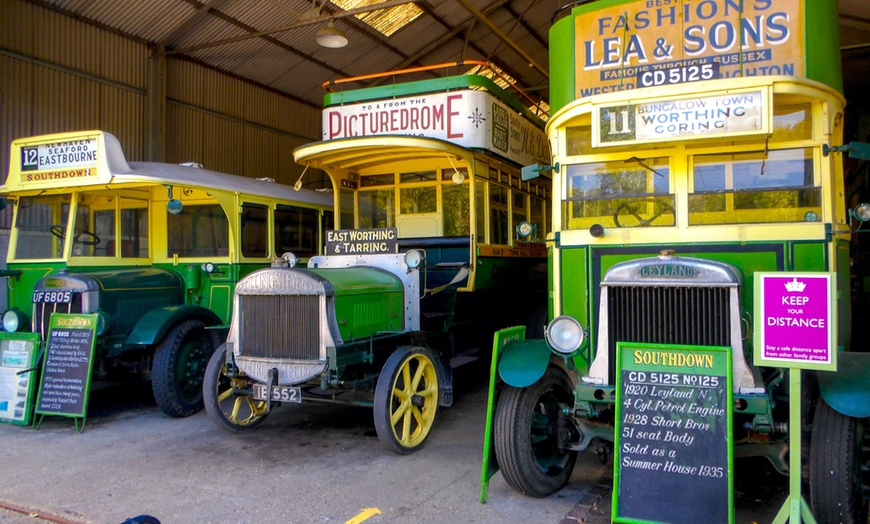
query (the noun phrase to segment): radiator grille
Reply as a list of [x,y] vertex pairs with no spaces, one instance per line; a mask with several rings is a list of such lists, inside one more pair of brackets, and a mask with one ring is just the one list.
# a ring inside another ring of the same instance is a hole
[[316,295],[239,295],[239,354],[243,356],[279,359],[310,360],[320,360],[321,334],[321,325],[319,301],[320,297]]
[[617,341],[669,344],[731,346],[730,327],[731,323],[729,301],[730,287],[664,287],[608,286],[608,327],[610,378],[615,378],[616,346]]
[[42,339],[46,340],[49,332],[51,315],[55,313],[74,313],[72,314],[82,313],[82,293],[73,293],[72,298],[70,303],[45,303],[39,302],[33,304],[33,318],[32,327],[34,331],[40,333]]

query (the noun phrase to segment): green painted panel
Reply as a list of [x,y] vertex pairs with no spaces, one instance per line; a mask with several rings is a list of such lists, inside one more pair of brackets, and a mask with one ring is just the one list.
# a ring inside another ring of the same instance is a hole
[[550,115],[554,114],[560,109],[575,99],[574,48],[574,18],[570,16],[557,21],[551,28],[549,37],[550,55]]
[[837,0],[805,0],[806,54],[806,76],[811,79],[819,81],[828,85],[842,93],[843,89],[840,53],[839,28],[838,16],[839,12]]
[[562,313],[574,317],[585,327],[589,326],[590,331],[595,328],[589,324],[591,295],[588,288],[591,283],[588,278],[587,256],[588,248],[572,248],[561,250],[561,289],[560,298],[562,305]]
[[794,243],[792,247],[793,258],[790,270],[799,271],[828,271],[826,259],[826,246],[822,243]]
[[313,269],[311,271],[330,281],[336,296],[365,295],[376,293],[403,293],[403,287],[401,281],[395,276],[387,272],[370,267],[351,267],[347,268]]

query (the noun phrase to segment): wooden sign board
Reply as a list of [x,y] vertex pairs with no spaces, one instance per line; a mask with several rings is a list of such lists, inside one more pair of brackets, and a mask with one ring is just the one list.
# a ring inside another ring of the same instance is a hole
[[613,522],[652,523],[730,523],[734,521],[732,472],[733,468],[732,436],[731,351],[729,347],[688,346],[631,343],[619,342],[617,353],[617,390],[613,504]]
[[96,314],[85,315],[69,314],[53,314],[51,319],[36,408],[36,415],[55,415],[85,419],[90,386],[92,365],[98,318]]
[[4,422],[19,425],[30,425],[32,416],[34,404],[33,400],[37,380],[36,365],[39,357],[40,337],[38,333],[3,333],[0,337],[0,422]]

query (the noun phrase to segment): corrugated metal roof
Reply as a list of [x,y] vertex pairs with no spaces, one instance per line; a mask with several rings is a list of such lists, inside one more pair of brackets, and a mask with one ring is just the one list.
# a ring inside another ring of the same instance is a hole
[[[344,16],[341,7],[323,0],[29,0],[115,30],[138,40],[165,47],[167,52],[181,54],[213,67],[318,106],[322,103],[324,81],[394,69],[459,60],[490,60],[516,79],[518,85],[546,96],[547,75],[529,65],[528,57],[546,69],[548,32],[553,14],[572,0],[417,0],[424,14],[387,37],[353,16]],[[865,0],[841,0],[841,21],[846,20],[844,27],[844,45],[870,42],[870,7]],[[335,26],[347,35],[349,43],[345,48],[331,49],[318,46],[314,40],[316,32],[327,24],[329,16],[335,16]],[[507,43],[473,14],[467,4],[482,13],[513,45]],[[461,72],[446,70],[415,75],[418,79]]]

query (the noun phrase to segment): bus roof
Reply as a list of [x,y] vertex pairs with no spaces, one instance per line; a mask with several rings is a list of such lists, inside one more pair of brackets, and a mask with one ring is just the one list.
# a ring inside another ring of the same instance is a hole
[[146,162],[127,162],[117,138],[109,133],[100,131],[85,131],[32,137],[15,140],[12,144],[10,168],[5,185],[0,186],[0,195],[4,195],[79,187],[110,187],[151,185],[182,186],[288,200],[315,205],[333,207],[333,193],[303,189],[296,191],[288,185],[218,172],[186,165]]

